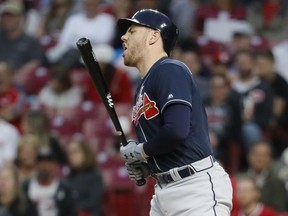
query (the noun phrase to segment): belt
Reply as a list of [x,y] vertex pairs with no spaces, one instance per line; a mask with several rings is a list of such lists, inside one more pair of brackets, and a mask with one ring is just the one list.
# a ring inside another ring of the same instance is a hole
[[181,167],[177,168],[174,168],[166,172],[162,173],[155,173],[151,174],[152,177],[156,179],[158,183],[162,184],[166,184],[177,181],[178,180],[183,179],[194,174],[208,169],[214,166],[215,159],[213,156],[209,156],[197,162]]
[[[171,182],[173,182],[175,181],[170,173],[163,173],[161,174],[152,174],[151,176],[156,179],[158,183],[163,184],[167,184]],[[187,166],[187,167],[181,170],[178,170],[177,172],[181,178],[182,179],[192,175],[196,173],[195,172],[192,168]]]

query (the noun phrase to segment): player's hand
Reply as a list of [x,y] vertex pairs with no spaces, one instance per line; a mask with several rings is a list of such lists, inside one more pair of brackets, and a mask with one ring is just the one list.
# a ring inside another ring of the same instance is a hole
[[129,177],[130,179],[135,181],[140,180],[144,178],[145,178],[150,175],[150,169],[147,163],[143,162],[139,163],[129,164],[127,163],[125,164],[127,168]]
[[124,161],[128,163],[129,164],[137,163],[146,161],[148,157],[145,153],[143,149],[143,143],[139,143],[134,140],[129,140],[127,145],[125,146],[121,146],[120,149],[121,156],[123,157]]

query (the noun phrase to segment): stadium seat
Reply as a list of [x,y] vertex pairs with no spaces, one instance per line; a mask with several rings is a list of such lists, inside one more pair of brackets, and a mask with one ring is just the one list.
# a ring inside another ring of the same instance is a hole
[[51,72],[49,68],[43,67],[38,67],[38,68],[32,71],[29,76],[25,86],[24,87],[25,92],[29,95],[37,95],[43,87],[47,84],[51,77]]

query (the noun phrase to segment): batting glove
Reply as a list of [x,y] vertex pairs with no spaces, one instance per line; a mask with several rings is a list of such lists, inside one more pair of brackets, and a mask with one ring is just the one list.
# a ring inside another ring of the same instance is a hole
[[121,155],[126,163],[131,164],[139,162],[144,162],[147,160],[148,156],[149,155],[146,155],[143,149],[143,144],[145,143],[139,143],[133,140],[129,140],[127,145],[125,146],[121,145],[120,150]]
[[125,164],[127,168],[129,177],[130,179],[135,181],[140,180],[143,178],[145,178],[150,175],[150,169],[147,163],[143,162],[139,163],[129,164],[127,163]]

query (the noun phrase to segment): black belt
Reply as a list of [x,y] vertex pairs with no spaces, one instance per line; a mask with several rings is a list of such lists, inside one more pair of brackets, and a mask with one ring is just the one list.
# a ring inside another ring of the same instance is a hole
[[[158,183],[163,184],[167,184],[171,182],[175,182],[174,181],[171,175],[169,174],[171,173],[164,173],[162,174],[152,174],[151,176],[156,179]],[[193,169],[192,168],[187,166],[186,168],[182,169],[177,171],[180,176],[182,179],[192,175],[195,173]]]

